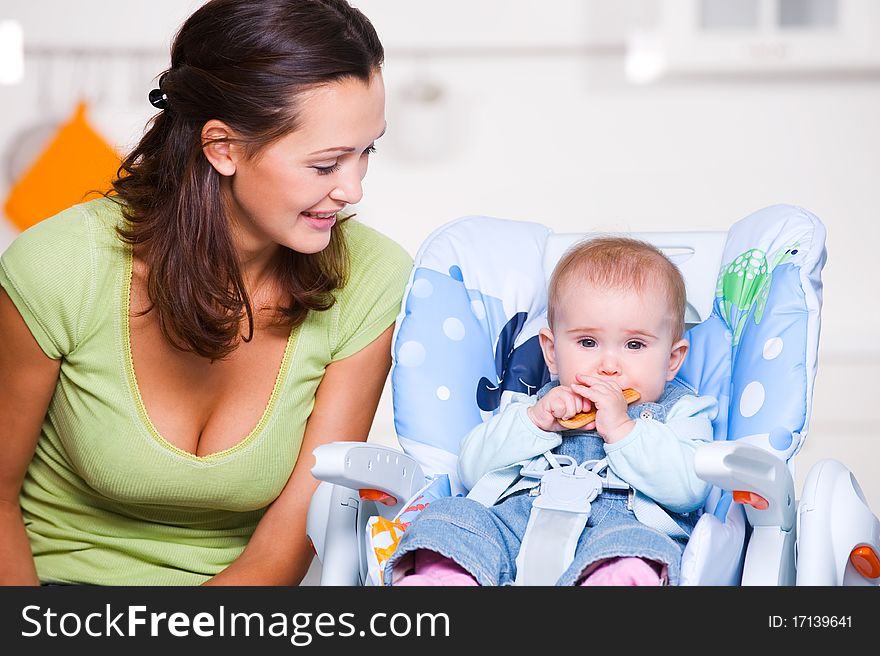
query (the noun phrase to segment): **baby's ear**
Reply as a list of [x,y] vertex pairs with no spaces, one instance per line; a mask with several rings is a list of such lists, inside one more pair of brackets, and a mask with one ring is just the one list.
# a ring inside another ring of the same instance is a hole
[[683,364],[689,347],[689,341],[682,339],[673,344],[670,352],[669,367],[667,374],[667,381],[671,381],[677,374],[677,373]]
[[545,327],[539,330],[539,340],[544,359],[550,373],[554,375],[558,373],[555,363],[554,339],[552,331],[549,328]]

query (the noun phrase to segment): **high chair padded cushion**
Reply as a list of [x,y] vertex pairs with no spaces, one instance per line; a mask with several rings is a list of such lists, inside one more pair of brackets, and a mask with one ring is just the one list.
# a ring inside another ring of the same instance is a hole
[[513,392],[534,393],[549,379],[537,342],[537,332],[546,322],[546,286],[542,266],[542,255],[549,229],[539,224],[486,217],[466,217],[445,225],[433,233],[420,248],[396,326],[393,348],[392,387],[396,430],[401,447],[419,461],[426,474],[449,473],[453,495],[464,492],[456,472],[459,441],[472,427],[492,415]]
[[723,506],[726,510],[721,514],[721,506],[715,510],[721,517],[706,512],[697,523],[682,556],[681,567],[681,585],[733,586],[738,584],[742,577],[746,519],[742,506],[734,503],[729,503]]

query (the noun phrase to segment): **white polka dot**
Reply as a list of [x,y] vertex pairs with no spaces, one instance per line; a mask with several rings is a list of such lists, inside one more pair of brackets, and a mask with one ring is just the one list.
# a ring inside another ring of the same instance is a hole
[[463,323],[458,318],[450,317],[443,322],[443,332],[448,338],[455,341],[459,341],[463,339],[465,335],[465,329]]
[[483,302],[475,299],[470,302],[471,310],[475,317],[480,320],[484,319],[486,316],[486,310],[485,306]]
[[439,399],[443,401],[450,399],[450,390],[445,386],[441,386],[436,389],[436,394]]
[[765,393],[763,385],[757,381],[753,381],[746,386],[740,399],[740,414],[744,417],[750,417],[756,414],[762,408],[765,398]]
[[783,351],[783,340],[778,337],[773,337],[766,341],[763,347],[763,358],[766,360],[771,360],[777,357]]
[[398,350],[397,363],[406,367],[416,367],[422,364],[425,359],[426,354],[424,346],[420,342],[414,341],[407,341],[401,345]]
[[410,292],[413,295],[420,298],[426,298],[431,296],[433,292],[433,285],[428,280],[421,278],[413,282]]

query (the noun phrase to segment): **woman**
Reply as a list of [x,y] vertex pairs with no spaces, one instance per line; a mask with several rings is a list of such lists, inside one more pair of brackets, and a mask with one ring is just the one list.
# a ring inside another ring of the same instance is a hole
[[391,333],[412,259],[393,241],[341,214],[346,205],[359,202],[370,153],[385,129],[382,45],[368,20],[343,0],[210,0],[185,21],[172,45],[170,66],[149,98],[160,111],[141,141],[126,158],[108,196],[72,208],[22,233],[0,259],[0,422],[4,436],[0,457],[0,581],[6,584],[69,583],[128,585],[203,584],[288,585],[300,583],[313,556],[304,531],[307,508],[317,483],[310,475],[313,448],[327,441],[366,439],[390,365]]

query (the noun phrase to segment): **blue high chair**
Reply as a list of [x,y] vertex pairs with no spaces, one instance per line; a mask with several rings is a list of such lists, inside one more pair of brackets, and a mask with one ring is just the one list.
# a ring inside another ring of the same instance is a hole
[[[687,338],[692,345],[678,379],[699,394],[717,397],[720,409],[714,424],[714,441],[696,449],[696,473],[714,486],[682,557],[682,585],[880,585],[880,525],[849,469],[834,459],[820,461],[810,470],[798,501],[794,487],[794,464],[808,430],[817,362],[822,296],[821,272],[826,258],[824,225],[813,214],[799,207],[778,204],[753,213],[724,232],[654,232],[631,235],[659,246],[682,271],[688,292]],[[401,450],[373,444],[338,442],[316,448],[313,475],[321,481],[309,509],[308,533],[322,566],[321,585],[379,584],[377,553],[387,556],[395,545],[393,537],[377,545],[375,528],[380,517],[400,531],[436,495],[467,494],[456,473],[459,442],[471,428],[500,410],[515,393],[532,394],[550,379],[538,343],[538,330],[546,324],[546,289],[551,271],[567,248],[591,234],[558,234],[538,223],[474,216],[451,221],[431,234],[419,250],[395,328],[391,377],[395,427]]]

